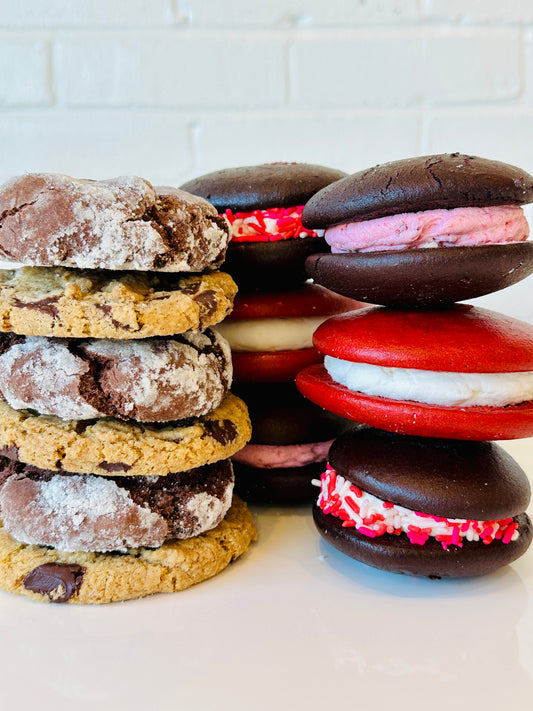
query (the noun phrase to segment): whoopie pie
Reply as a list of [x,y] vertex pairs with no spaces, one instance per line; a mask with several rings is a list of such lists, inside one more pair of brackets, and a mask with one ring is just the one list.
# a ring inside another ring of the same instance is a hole
[[532,523],[524,512],[530,499],[530,485],[524,472],[502,448],[492,442],[474,442],[406,436],[368,428],[347,431],[333,443],[329,453],[329,466],[321,477],[318,501],[314,508],[314,519],[319,532],[328,542],[349,556],[374,567],[393,572],[436,578],[474,576],[484,574],[515,560],[527,550],[533,535]]
[[488,310],[455,304],[447,308],[430,311],[369,307],[328,319],[316,330],[313,340],[315,347],[325,355],[324,365],[310,365],[297,375],[296,383],[303,395],[319,405],[349,419],[393,432],[431,437],[473,440],[514,439],[533,435],[533,325]]
[[312,253],[323,250],[326,246],[322,236],[323,232],[302,227],[301,216],[304,205],[313,195],[326,186],[346,176],[345,172],[323,166],[300,163],[274,163],[220,170],[198,177],[184,184],[183,189],[210,201],[221,214],[225,214],[231,225],[232,236],[224,267],[235,279],[241,290],[267,290],[296,287],[307,279],[304,268],[305,258]]
[[236,490],[243,499],[259,503],[291,504],[313,500],[316,496],[316,490],[311,481],[323,472],[332,440],[346,430],[353,428],[354,423],[321,408],[307,400],[300,394],[293,382],[278,383],[241,383],[234,386],[234,390],[246,401],[252,423],[252,439],[233,459]]
[[322,362],[323,357],[312,345],[313,332],[327,317],[362,307],[360,303],[332,292],[318,285],[305,284],[294,290],[237,294],[232,313],[217,329],[228,341],[231,347],[233,362],[233,376],[235,382],[291,382],[300,370],[309,364]]
[[455,153],[411,158],[379,165],[344,178],[316,193],[306,204],[302,217],[304,227],[311,230],[325,229],[325,239],[332,249],[332,254],[316,254],[307,258],[306,269],[313,280],[337,292],[362,301],[386,305],[424,306],[469,299],[493,292],[520,281],[533,271],[533,243],[525,242],[530,231],[521,205],[533,201],[533,176],[520,168],[493,160]]

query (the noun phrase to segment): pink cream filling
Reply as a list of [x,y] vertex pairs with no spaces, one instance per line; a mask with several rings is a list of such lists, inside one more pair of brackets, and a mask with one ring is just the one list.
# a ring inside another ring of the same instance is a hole
[[494,540],[501,540],[504,544],[516,540],[519,536],[517,523],[511,518],[487,521],[464,519],[451,519],[413,511],[399,505],[384,501],[360,489],[341,476],[327,464],[326,471],[322,474],[320,482],[313,481],[321,486],[317,503],[324,513],[339,517],[343,522],[343,527],[355,527],[358,532],[372,538],[386,534],[395,535],[406,534],[411,543],[422,545],[430,538],[439,541],[445,550],[450,545],[463,546],[463,540],[472,541],[482,540],[484,544],[489,544]]
[[284,468],[305,466],[312,463],[327,461],[329,449],[333,440],[323,442],[282,446],[258,444],[249,444],[232,457],[233,461],[260,468]]
[[525,241],[529,234],[529,226],[521,206],[509,206],[475,207],[431,210],[388,216],[371,220],[345,223],[326,229],[325,238],[333,253],[415,249],[416,248],[461,246],[477,246],[491,244],[504,244]]

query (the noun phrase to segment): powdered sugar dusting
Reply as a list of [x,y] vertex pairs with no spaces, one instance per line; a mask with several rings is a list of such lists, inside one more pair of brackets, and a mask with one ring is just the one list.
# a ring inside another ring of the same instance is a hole
[[[102,379],[102,385],[110,392],[117,384],[127,396],[126,414],[143,415],[143,409],[150,410],[153,419],[157,419],[157,414],[175,408],[181,399],[190,401],[187,416],[200,416],[216,408],[221,402],[231,383],[231,357],[228,344],[220,335],[212,332],[210,338],[203,334],[184,334],[183,339],[153,342],[131,341],[126,352],[120,342],[104,340],[94,341],[85,348],[89,353],[112,359],[113,363]],[[217,345],[222,357],[209,348],[213,343]]]
[[207,268],[216,268],[222,261],[229,237],[229,230],[226,222],[207,201],[186,194],[178,189],[164,188],[159,192],[147,181],[135,176],[125,176],[103,181],[76,179],[66,175],[41,173],[19,176],[0,187],[0,211],[5,215],[0,236],[0,255],[34,266],[64,266],[89,269],[116,269],[178,271],[201,271]]
[[222,520],[231,506],[233,487],[233,482],[231,482],[226,489],[221,499],[204,492],[194,495],[187,503],[186,508],[197,518],[198,522],[196,527],[190,536],[198,535],[203,532],[210,530],[218,525]]
[[19,477],[10,477],[0,492],[0,508],[5,529],[16,539],[25,543],[51,546],[64,551],[96,551],[103,552],[141,546],[158,547],[166,540],[167,525],[163,518],[149,509],[135,504],[124,489],[120,488],[115,482],[104,477],[71,475],[67,476],[56,475],[47,481],[36,481]]
[[24,343],[16,344],[0,356],[0,378],[4,397],[11,406],[16,409],[32,408],[45,413],[57,414],[64,418],[92,418],[102,414],[80,397],[78,390],[79,380],[88,370],[88,365],[80,358],[72,354],[64,344],[46,339],[29,337]]

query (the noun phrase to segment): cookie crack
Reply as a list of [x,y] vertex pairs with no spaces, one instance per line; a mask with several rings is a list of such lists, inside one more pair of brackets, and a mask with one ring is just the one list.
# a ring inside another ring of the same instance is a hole
[[9,217],[11,217],[17,214],[22,211],[26,208],[32,206],[38,202],[38,200],[35,200],[15,206],[7,210],[3,211],[0,215],[0,229],[2,229],[4,221]]

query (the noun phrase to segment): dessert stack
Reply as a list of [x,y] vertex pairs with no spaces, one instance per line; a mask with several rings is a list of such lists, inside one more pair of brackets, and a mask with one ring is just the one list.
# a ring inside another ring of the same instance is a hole
[[180,590],[218,573],[246,550],[256,534],[252,518],[241,500],[232,500],[233,474],[230,459],[250,438],[250,425],[245,403],[229,392],[232,377],[231,354],[226,340],[210,328],[229,314],[237,288],[229,275],[216,271],[224,259],[230,232],[227,223],[207,201],[173,188],[156,188],[138,176],[102,181],[79,180],[56,174],[31,174],[12,179],[0,188],[0,257],[26,265],[0,274],[0,512],[1,588],[47,602],[102,603]]
[[324,365],[310,365],[297,376],[298,389],[315,403],[370,427],[346,432],[332,444],[314,512],[315,522],[321,535],[346,554],[380,569],[435,578],[480,575],[517,559],[528,547],[533,536],[532,523],[524,512],[531,496],[527,475],[502,448],[488,440],[533,436],[533,326],[493,312],[456,302],[506,287],[533,272],[533,245],[526,241],[529,231],[521,205],[533,201],[533,177],[513,166],[468,155],[447,154],[397,161],[354,174],[320,191],[306,204],[302,220],[306,228],[323,228],[333,253],[313,255],[307,259],[307,272],[318,282],[345,295],[382,305],[331,318],[317,329],[313,343],[325,357]]
[[327,316],[355,309],[358,303],[333,293],[317,285],[305,284],[304,258],[325,246],[321,231],[305,229],[300,221],[304,203],[322,188],[346,175],[342,172],[321,166],[291,163],[276,163],[217,171],[188,182],[181,188],[210,200],[221,214],[230,221],[232,235],[225,267],[238,283],[239,291],[232,314],[218,329],[229,341],[233,355],[235,390],[249,406],[252,425],[252,441],[233,457],[237,491],[247,501],[282,504],[311,500],[315,494],[311,481],[323,470],[331,440],[350,425],[347,421],[316,406],[303,398],[294,385],[295,375],[307,364],[322,362],[323,358],[312,345],[312,333]]

